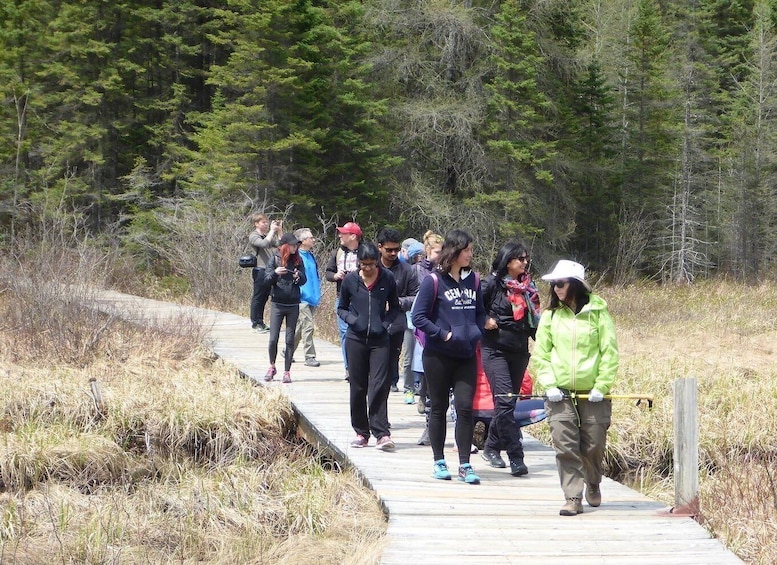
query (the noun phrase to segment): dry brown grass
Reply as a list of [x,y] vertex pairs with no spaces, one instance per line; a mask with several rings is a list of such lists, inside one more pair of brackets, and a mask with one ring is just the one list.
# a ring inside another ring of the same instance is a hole
[[[286,397],[278,390],[254,386],[202,347],[200,329],[189,319],[144,329],[79,306],[87,297],[79,284],[64,291],[6,263],[0,293],[0,563],[76,562],[81,563],[357,563],[378,561],[386,521],[375,497],[352,472],[334,468],[295,437],[293,413]],[[92,378],[99,384],[105,409],[98,410],[88,383]]]

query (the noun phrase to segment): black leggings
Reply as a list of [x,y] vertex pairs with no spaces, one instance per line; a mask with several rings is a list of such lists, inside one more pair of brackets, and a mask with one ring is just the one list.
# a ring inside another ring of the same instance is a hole
[[277,354],[277,348],[280,335],[280,331],[282,323],[285,317],[286,330],[285,333],[285,348],[284,371],[290,371],[294,352],[294,340],[299,313],[299,304],[287,305],[272,302],[271,307],[269,349],[269,359],[271,364],[275,365]]
[[477,375],[477,361],[474,355],[468,359],[454,358],[425,349],[423,353],[423,361],[427,391],[431,404],[431,410],[429,416],[429,436],[435,461],[444,459],[444,447],[447,430],[446,416],[449,405],[449,393],[453,388],[454,396],[454,404],[457,415],[455,426],[455,439],[458,452],[460,465],[469,462],[474,427],[472,406]]

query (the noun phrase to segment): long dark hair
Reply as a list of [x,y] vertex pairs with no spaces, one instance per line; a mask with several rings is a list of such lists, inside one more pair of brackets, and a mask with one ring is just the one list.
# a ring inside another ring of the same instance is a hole
[[[527,249],[523,243],[518,241],[507,241],[497,253],[491,267],[491,271],[495,274],[497,279],[500,280],[506,276],[508,271],[508,264],[514,259],[528,255]],[[528,262],[527,264],[527,273],[528,271]]]
[[461,252],[465,249],[473,242],[473,238],[468,232],[458,229],[452,229],[446,233],[439,258],[438,263],[438,269],[444,273],[450,273],[453,262],[457,259]]
[[[581,282],[573,278],[569,279],[570,293],[574,297],[577,311],[574,313],[578,313],[590,300],[590,293],[586,287]],[[561,301],[555,292],[551,283],[550,294],[550,300],[549,309],[552,310],[558,309],[561,305]]]

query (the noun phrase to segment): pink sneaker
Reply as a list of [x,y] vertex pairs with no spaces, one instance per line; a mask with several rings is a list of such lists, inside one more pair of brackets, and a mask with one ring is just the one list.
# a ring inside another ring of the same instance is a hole
[[386,435],[378,439],[376,445],[376,449],[384,451],[392,451],[395,449],[395,445],[390,436]]
[[289,371],[285,371],[283,374],[282,382],[287,384],[292,382]]
[[352,441],[350,445],[355,448],[362,448],[367,446],[369,440],[363,436],[361,435],[357,435]]
[[273,379],[277,372],[275,366],[271,366],[268,370],[264,377],[264,381],[268,382],[273,380]]

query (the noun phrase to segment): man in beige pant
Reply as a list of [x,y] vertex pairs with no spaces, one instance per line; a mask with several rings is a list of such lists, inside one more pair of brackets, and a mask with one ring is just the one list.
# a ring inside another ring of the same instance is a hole
[[316,359],[316,353],[313,336],[314,332],[314,313],[321,299],[320,280],[317,262],[312,250],[315,240],[310,229],[306,228],[300,228],[293,233],[299,242],[299,252],[302,258],[307,278],[306,282],[301,288],[301,300],[299,308],[299,316],[295,334],[295,352],[301,342],[303,346],[306,366],[316,367],[320,366],[320,362]]

